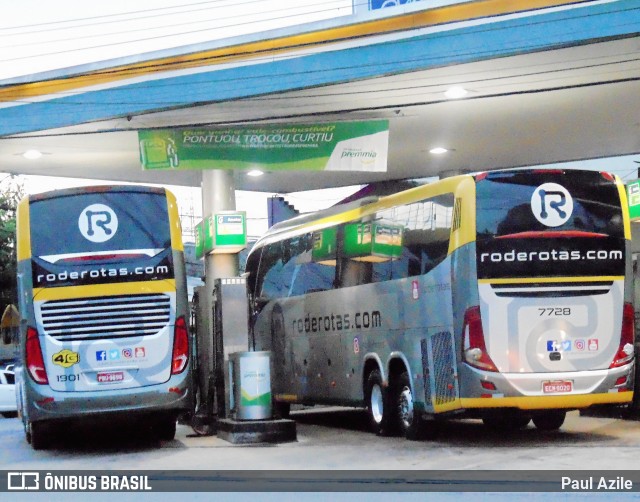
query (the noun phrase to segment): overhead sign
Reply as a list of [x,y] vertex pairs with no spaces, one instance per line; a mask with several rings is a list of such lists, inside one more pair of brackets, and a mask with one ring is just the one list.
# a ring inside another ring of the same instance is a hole
[[627,192],[629,209],[629,213],[630,219],[636,221],[640,220],[640,180],[636,180],[627,184]]
[[284,170],[351,171],[385,172],[387,168],[388,139],[389,135],[388,120],[345,122],[323,124],[291,125],[282,124],[247,127],[231,127],[222,129],[202,128],[147,130],[139,131],[140,158],[143,169],[149,170],[162,169],[184,170],[203,169],[260,169],[268,171]]

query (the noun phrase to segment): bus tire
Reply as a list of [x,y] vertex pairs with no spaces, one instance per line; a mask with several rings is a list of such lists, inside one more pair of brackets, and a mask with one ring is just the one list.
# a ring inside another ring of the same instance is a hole
[[51,431],[47,424],[39,422],[31,423],[27,435],[27,442],[29,442],[34,450],[45,450],[49,448],[51,444],[51,438],[52,436]]
[[156,438],[160,440],[167,441],[171,441],[175,438],[176,430],[176,418],[172,416],[158,420],[153,427],[153,432]]
[[527,427],[532,417],[516,412],[502,411],[504,412],[493,413],[483,416],[482,420],[485,426],[495,431],[502,432],[508,432],[520,430]]
[[273,404],[274,410],[274,414],[276,418],[287,419],[290,417],[291,404],[287,402],[274,401]]
[[544,431],[551,431],[558,430],[564,423],[566,416],[566,411],[558,410],[550,410],[533,416],[533,422],[537,429]]
[[388,405],[387,392],[384,387],[381,374],[378,369],[374,369],[369,373],[365,387],[365,401],[371,429],[378,435],[389,435],[389,431],[390,419],[389,415],[390,410]]
[[392,401],[394,409],[394,419],[395,423],[393,428],[406,438],[410,440],[417,440],[424,439],[425,435],[424,429],[426,425],[414,408],[414,401],[411,389],[410,380],[407,372],[403,372],[391,385],[392,393]]

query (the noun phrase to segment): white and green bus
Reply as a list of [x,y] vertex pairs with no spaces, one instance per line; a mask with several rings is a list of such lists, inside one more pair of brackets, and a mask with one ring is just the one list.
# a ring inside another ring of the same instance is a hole
[[567,411],[602,404],[630,403],[633,394],[634,342],[629,221],[624,186],[610,173],[560,170],[509,170],[453,177],[384,197],[367,199],[276,224],[254,247],[246,262],[252,314],[252,337],[256,349],[273,351],[275,407],[285,415],[291,403],[366,406],[372,427],[378,433],[403,433],[408,437],[420,436],[431,419],[454,417],[481,418],[489,427],[524,427],[532,420],[538,429],[553,430],[562,426]]
[[57,431],[73,423],[90,424],[120,420],[150,429],[160,439],[173,439],[176,429],[176,420],[179,414],[192,411],[194,398],[189,342],[187,289],[180,224],[175,197],[165,189],[135,186],[99,186],[54,191],[26,197],[20,202],[17,213],[17,243],[19,310],[21,316],[19,361],[16,367],[16,390],[19,410],[28,440],[36,450],[47,447]]

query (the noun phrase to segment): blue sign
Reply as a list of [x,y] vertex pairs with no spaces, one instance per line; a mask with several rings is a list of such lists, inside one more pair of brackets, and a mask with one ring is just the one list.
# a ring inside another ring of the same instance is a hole
[[107,351],[105,350],[99,350],[101,351],[96,351],[96,360],[99,361],[106,361],[107,359]]
[[369,10],[377,10],[389,7],[395,7],[409,3],[415,3],[421,0],[369,0]]

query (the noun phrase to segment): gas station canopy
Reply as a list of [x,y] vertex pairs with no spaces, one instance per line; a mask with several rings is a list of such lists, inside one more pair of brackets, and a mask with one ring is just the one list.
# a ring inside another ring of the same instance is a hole
[[[235,187],[244,190],[285,192],[409,178],[635,154],[640,150],[640,0],[592,1],[525,0],[518,2],[488,0],[469,2],[417,2],[379,12],[357,12],[343,18],[114,61],[0,81],[0,171],[15,173],[194,186],[202,184],[201,170],[141,170],[138,131],[160,128],[220,128],[274,124],[315,124],[378,120],[388,120],[389,134],[387,172],[272,171],[259,178],[246,177],[246,171],[234,171]],[[453,99],[444,94],[453,87],[463,87],[468,94]],[[44,153],[39,160],[27,160],[21,155],[32,148]],[[443,154],[430,153],[436,147],[448,150]]]

